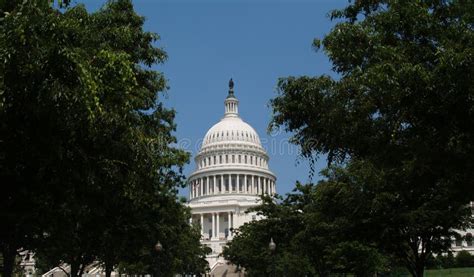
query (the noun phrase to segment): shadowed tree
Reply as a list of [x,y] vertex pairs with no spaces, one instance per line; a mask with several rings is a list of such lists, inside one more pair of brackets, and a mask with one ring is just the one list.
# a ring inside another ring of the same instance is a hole
[[[34,250],[45,263],[55,265],[66,263],[71,266],[70,276],[80,276],[92,261],[102,262],[108,276],[113,268],[121,261],[135,261],[146,248],[149,252],[159,239],[176,248],[168,253],[189,253],[184,259],[187,263],[196,262],[192,272],[202,272],[207,264],[201,262],[206,250],[199,245],[199,238],[188,224],[189,214],[177,197],[177,188],[183,185],[182,167],[188,160],[188,154],[172,146],[176,141],[174,135],[174,111],[164,107],[160,101],[158,92],[166,90],[165,77],[150,67],[165,61],[166,53],[155,45],[158,35],[143,30],[144,19],[135,13],[131,0],[108,1],[99,11],[90,14],[81,4],[59,11],[46,0],[0,1],[0,201],[0,245],[4,263],[3,276],[10,277],[16,252],[20,248]],[[169,232],[183,229],[183,236],[170,237]],[[164,264],[178,263],[170,259],[163,259]],[[176,265],[169,270],[185,270]]]
[[311,159],[325,153],[330,164],[344,165],[350,161],[362,162],[372,168],[381,178],[372,200],[379,203],[368,217],[380,219],[379,247],[401,259],[413,276],[422,276],[426,260],[431,254],[446,251],[449,247],[453,229],[462,229],[470,225],[470,212],[467,206],[474,197],[473,175],[474,89],[474,52],[474,7],[471,1],[422,0],[418,1],[384,0],[364,0],[351,3],[344,9],[332,12],[331,17],[339,21],[324,39],[314,41],[314,47],[323,49],[330,59],[337,79],[326,75],[311,77],[289,77],[278,80],[279,95],[271,101],[274,112],[272,126],[284,126],[286,130],[293,133],[293,142],[301,146],[304,156]]
[[[383,270],[386,265],[385,257],[377,249],[373,239],[373,234],[377,232],[374,220],[368,221],[364,217],[371,209],[371,203],[367,201],[372,192],[369,190],[361,191],[362,181],[376,180],[374,174],[360,166],[353,166],[346,170],[334,168],[325,172],[326,180],[322,181],[316,185],[302,185],[297,183],[294,191],[286,196],[278,205],[270,199],[265,197],[263,204],[255,209],[266,218],[259,221],[253,221],[242,226],[224,251],[224,256],[234,263],[243,267],[250,276],[270,276],[272,263],[276,263],[276,276],[326,276],[339,273],[352,273],[358,276],[372,276],[375,272]],[[273,258],[268,250],[268,243],[271,237],[276,241],[278,247]]]

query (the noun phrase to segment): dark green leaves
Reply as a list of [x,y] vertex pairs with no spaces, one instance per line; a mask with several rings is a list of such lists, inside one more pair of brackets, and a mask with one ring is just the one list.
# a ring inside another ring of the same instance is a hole
[[[71,275],[80,276],[85,267],[93,261],[99,261],[109,270],[120,263],[135,264],[139,261],[146,274],[155,272],[156,256],[152,249],[158,240],[162,241],[167,254],[160,258],[170,274],[181,272],[196,274],[204,271],[206,250],[199,245],[199,232],[188,225],[189,212],[177,198],[177,189],[185,183],[181,168],[188,160],[189,154],[170,146],[177,139],[173,136],[175,111],[160,104],[158,95],[167,88],[163,74],[150,69],[151,65],[165,61],[166,53],[155,45],[158,35],[143,30],[144,19],[135,13],[131,0],[108,1],[98,12],[90,13],[82,5],[70,6],[60,12],[47,1],[15,1],[3,3],[0,27],[0,183],[0,220],[5,227],[0,232],[1,250],[22,248],[32,250],[52,267],[64,263],[71,265]],[[66,5],[70,2],[60,1],[59,5]]]
[[[378,218],[383,226],[384,241],[397,241],[396,245],[385,250],[403,260],[413,275],[421,277],[426,256],[433,252],[447,251],[446,238],[452,236],[452,229],[470,226],[469,211],[464,207],[474,198],[473,179],[474,166],[472,162],[474,129],[473,102],[474,47],[473,12],[468,1],[431,1],[369,0],[350,3],[346,8],[332,13],[332,17],[341,20],[322,41],[322,48],[329,57],[338,76],[335,81],[325,76],[314,77],[286,78],[278,80],[279,94],[271,103],[274,111],[273,126],[284,126],[293,133],[292,141],[300,146],[306,158],[326,154],[329,162],[350,163],[362,163],[380,173],[381,182],[373,195],[373,213],[365,215],[367,220]],[[380,247],[389,246],[381,240]],[[421,253],[416,245],[423,245]],[[319,40],[314,45],[319,48]]]

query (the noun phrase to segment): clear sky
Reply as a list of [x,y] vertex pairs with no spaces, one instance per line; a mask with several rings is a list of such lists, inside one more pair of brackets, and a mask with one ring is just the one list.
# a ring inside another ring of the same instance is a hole
[[[165,64],[155,68],[163,72],[168,80],[169,90],[163,100],[167,106],[176,109],[177,136],[180,146],[194,155],[198,151],[201,140],[209,128],[223,117],[224,107],[223,102],[227,94],[228,80],[232,77],[235,83],[235,93],[240,102],[239,111],[242,118],[256,129],[270,157],[270,168],[277,176],[277,191],[282,195],[292,190],[296,180],[316,182],[319,178],[318,173],[310,180],[308,162],[298,157],[298,147],[288,145],[289,134],[279,131],[268,134],[267,129],[271,116],[269,101],[276,96],[276,86],[278,78],[288,76],[331,74],[331,65],[322,51],[315,52],[311,45],[314,38],[322,38],[334,24],[328,17],[329,11],[347,5],[347,0],[188,0],[135,0],[134,4],[138,13],[146,17],[145,29],[159,34],[162,40],[157,43],[168,53],[169,58]],[[96,9],[106,1],[97,0],[79,0],[92,10]],[[325,157],[318,159],[316,172],[325,167]],[[185,173],[189,174],[194,168],[194,161],[185,167]],[[180,192],[187,196],[187,188]]]

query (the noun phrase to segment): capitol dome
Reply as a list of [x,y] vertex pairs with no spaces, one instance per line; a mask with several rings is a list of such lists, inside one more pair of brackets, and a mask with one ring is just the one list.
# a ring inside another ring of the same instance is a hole
[[255,146],[256,147],[262,148],[259,137],[257,133],[250,125],[243,121],[240,117],[236,117],[226,116],[213,126],[209,129],[205,136],[203,141],[202,148],[209,147],[213,145],[217,145],[221,143],[243,143]]
[[246,213],[248,209],[256,206],[260,203],[261,195],[274,195],[276,191],[276,177],[270,170],[268,164],[269,158],[261,143],[258,133],[250,125],[240,118],[238,111],[239,102],[234,93],[234,84],[231,78],[229,85],[229,91],[224,103],[225,110],[223,118],[209,129],[205,135],[200,149],[194,159],[197,167],[188,178],[189,194],[189,200],[188,205],[191,209],[193,222],[199,222],[201,229],[201,242],[211,248],[212,252],[207,258],[212,269],[217,264],[223,262],[220,254],[225,243],[233,238],[233,230],[250,221],[258,219],[256,212]]

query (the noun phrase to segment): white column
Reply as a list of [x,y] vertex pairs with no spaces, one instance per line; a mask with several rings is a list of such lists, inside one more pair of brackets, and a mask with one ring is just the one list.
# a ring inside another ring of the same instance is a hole
[[238,193],[242,192],[240,190],[240,177],[239,179],[240,175],[238,173],[237,175],[236,179],[237,177],[236,184],[237,182],[236,187],[236,189]]
[[225,192],[224,177],[223,173],[221,176],[221,184],[220,185],[221,189],[221,193],[224,192]]
[[201,237],[203,236],[204,230],[204,214],[201,213],[200,217],[201,216],[200,222],[201,226]]
[[254,175],[252,175],[252,192],[253,194],[257,194],[256,180],[256,176]]
[[193,189],[194,198],[198,197],[197,196],[197,180],[195,180],[194,183],[194,191]]
[[215,213],[210,214],[212,215],[212,238],[210,239],[215,239],[216,237],[216,232],[215,217]]
[[251,184],[251,193],[254,194],[255,194],[255,176],[253,175],[251,175],[251,181],[252,179]]
[[255,189],[254,187],[255,191],[255,194],[258,194],[258,176],[254,176],[254,181]]
[[244,193],[246,193],[247,195],[248,191],[247,184],[248,186],[247,181],[247,176],[245,173],[244,178]]
[[216,175],[214,175],[213,178],[213,194],[216,194],[217,188],[216,179]]
[[199,197],[199,179],[197,179],[196,182],[196,197]]
[[258,194],[258,181],[257,176],[254,175],[253,178],[253,191],[254,189],[253,193],[255,194]]
[[231,235],[231,226],[232,228],[231,221],[231,212],[228,212],[228,236],[230,239]]
[[258,194],[262,194],[261,178],[260,176],[256,176],[258,177]]
[[217,221],[216,228],[216,235],[217,239],[220,239],[220,232],[219,227],[220,229],[219,222],[219,213],[216,213],[216,223]]
[[203,196],[203,184],[204,186],[203,178],[200,178],[199,180],[200,192],[200,196]]

